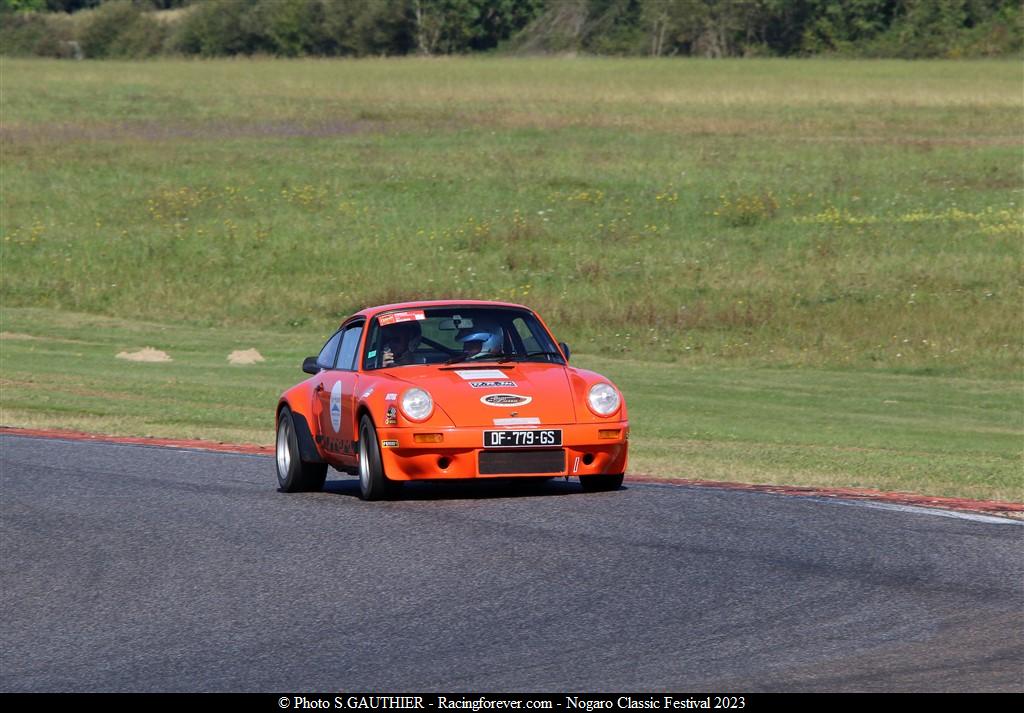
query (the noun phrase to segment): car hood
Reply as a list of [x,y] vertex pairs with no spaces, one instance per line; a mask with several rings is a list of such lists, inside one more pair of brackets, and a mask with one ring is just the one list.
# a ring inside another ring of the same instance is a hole
[[459,364],[445,367],[431,366],[408,366],[395,369],[394,376],[412,385],[427,390],[431,395],[437,408],[441,409],[456,426],[514,427],[518,426],[567,424],[576,422],[574,401],[566,367],[557,364],[520,362],[504,364],[489,363]]

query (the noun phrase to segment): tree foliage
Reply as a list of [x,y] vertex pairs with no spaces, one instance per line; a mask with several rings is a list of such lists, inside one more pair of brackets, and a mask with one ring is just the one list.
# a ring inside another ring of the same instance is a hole
[[[988,56],[1022,52],[1021,0],[203,0],[0,0],[0,39],[7,55],[50,52],[57,37],[81,44],[87,57],[147,56],[160,52],[207,56],[247,54],[342,56],[469,53],[499,49],[520,52],[582,52],[598,54],[719,57],[760,55],[795,56],[829,53],[866,56],[927,57]],[[58,17],[83,17],[74,24],[75,38],[69,40]]]

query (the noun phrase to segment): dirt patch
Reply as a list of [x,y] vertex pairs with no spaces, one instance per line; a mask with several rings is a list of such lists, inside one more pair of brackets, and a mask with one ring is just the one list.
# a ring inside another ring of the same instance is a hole
[[40,338],[28,334],[13,332],[8,332],[0,332],[0,339],[6,339],[18,341],[37,340]]
[[37,336],[25,333],[13,332],[0,332],[0,340],[23,341],[46,341],[52,343],[89,345],[99,345],[101,342],[92,342],[84,340],[49,336]]
[[0,140],[14,143],[33,142],[53,142],[115,140],[160,141],[183,139],[285,138],[298,137],[327,138],[379,130],[379,123],[338,119],[325,121],[284,120],[253,122],[216,121],[203,123],[162,122],[148,121],[93,124],[77,124],[73,123],[30,125],[0,128]]
[[116,358],[139,362],[168,362],[172,361],[171,357],[165,352],[150,347],[146,347],[136,352],[121,352],[116,355]]
[[255,348],[246,350],[237,350],[233,351],[228,355],[227,360],[234,365],[248,365],[266,361]]

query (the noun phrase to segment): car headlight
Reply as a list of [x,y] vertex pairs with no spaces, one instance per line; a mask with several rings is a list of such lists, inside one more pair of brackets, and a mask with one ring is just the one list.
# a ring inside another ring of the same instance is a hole
[[616,412],[620,407],[621,401],[617,390],[607,383],[599,383],[590,388],[587,399],[590,409],[596,414],[604,417],[609,416]]
[[413,421],[424,421],[432,415],[433,407],[433,402],[429,393],[422,389],[416,388],[411,388],[403,393],[401,401],[401,407],[402,411],[406,417]]

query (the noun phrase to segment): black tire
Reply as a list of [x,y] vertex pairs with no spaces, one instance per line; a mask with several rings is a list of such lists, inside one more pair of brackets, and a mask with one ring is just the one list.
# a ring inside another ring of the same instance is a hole
[[360,421],[359,440],[359,474],[360,496],[363,500],[370,501],[385,499],[393,496],[396,489],[394,482],[388,480],[384,473],[379,444],[375,427],[369,415],[364,415]]
[[327,464],[306,462],[301,460],[297,434],[294,424],[294,416],[290,410],[286,407],[281,410],[278,420],[275,455],[277,477],[280,489],[284,492],[300,492],[321,491],[326,478]]
[[580,476],[580,482],[583,490],[589,492],[607,491],[618,490],[622,485],[625,474],[619,474],[615,475],[598,475]]

